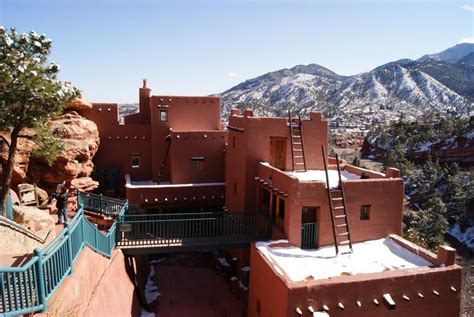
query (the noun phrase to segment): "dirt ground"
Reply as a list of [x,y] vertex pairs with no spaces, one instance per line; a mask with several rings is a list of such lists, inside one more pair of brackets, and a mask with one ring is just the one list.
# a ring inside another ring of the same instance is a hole
[[158,298],[155,312],[157,317],[180,317],[184,316],[203,317],[237,317],[246,316],[246,293],[230,280],[230,274],[220,267],[212,253],[186,253],[184,254],[176,254],[167,256],[154,265],[155,274],[154,281],[160,294]]

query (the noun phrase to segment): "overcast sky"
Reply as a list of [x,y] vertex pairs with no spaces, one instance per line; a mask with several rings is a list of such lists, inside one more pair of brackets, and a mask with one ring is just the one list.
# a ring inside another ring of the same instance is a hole
[[463,41],[474,42],[474,2],[450,0],[426,1],[381,0],[375,1],[297,1],[233,1],[229,0],[201,1],[102,0],[96,1],[44,1],[0,0],[0,25],[16,27],[20,32],[34,31],[47,34],[53,41],[52,59],[61,65],[61,79],[71,81],[82,90],[84,98],[92,102],[138,102],[138,88],[146,77],[153,94],[204,95],[222,92],[243,81],[268,72],[301,64],[317,63],[345,76],[367,71],[387,62],[403,58],[417,58],[424,54],[438,52]]

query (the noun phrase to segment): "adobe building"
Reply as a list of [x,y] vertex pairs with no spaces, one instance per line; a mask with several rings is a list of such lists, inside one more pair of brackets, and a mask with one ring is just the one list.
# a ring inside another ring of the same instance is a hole
[[139,205],[152,212],[162,210],[180,210],[194,208],[197,212],[209,208],[221,208],[224,203],[224,169],[227,134],[220,122],[220,98],[213,97],[151,96],[151,92],[144,79],[143,86],[139,91],[139,112],[125,117],[123,121],[119,121],[117,104],[94,103],[92,109],[84,111],[83,115],[97,124],[101,140],[100,148],[94,159],[96,172],[103,173],[105,181],[109,186],[102,190],[112,196],[125,196],[131,204]]
[[255,242],[249,249],[227,250],[238,258],[240,266],[250,265],[248,316],[459,316],[462,268],[454,263],[455,250],[444,246],[434,254],[402,238],[403,183],[398,170],[391,168],[382,173],[356,167],[328,156],[328,123],[315,111],[306,118],[271,118],[254,116],[252,110],[232,110],[226,128],[221,122],[219,97],[153,96],[145,81],[140,91],[140,111],[119,123],[116,104],[96,104],[83,115],[97,123],[101,139],[101,146],[94,160],[98,172],[116,167],[118,183],[112,190],[127,197],[130,203],[142,206],[150,213],[176,211],[215,211],[222,207],[228,212],[265,212],[271,217],[273,241]]
[[436,255],[400,237],[402,229],[403,183],[398,170],[388,167],[384,174],[357,167],[327,157],[327,124],[318,113],[311,113],[308,120],[297,118],[255,118],[251,110],[243,111],[233,110],[228,125],[229,137],[226,172],[226,206],[230,211],[253,210],[268,212],[272,220],[274,241],[255,243],[250,250],[250,271],[248,316],[460,316],[461,267],[454,263],[455,250],[445,246],[440,247]]

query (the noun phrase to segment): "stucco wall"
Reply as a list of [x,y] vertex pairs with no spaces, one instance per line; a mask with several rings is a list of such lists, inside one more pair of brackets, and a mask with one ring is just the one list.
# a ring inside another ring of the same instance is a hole
[[[272,316],[297,316],[296,307],[300,308],[304,315],[309,315],[307,307],[311,306],[317,311],[322,311],[322,306],[326,305],[329,309],[330,316],[355,316],[368,317],[391,316],[404,317],[437,316],[442,317],[453,316],[459,316],[462,269],[457,265],[452,265],[445,267],[397,270],[378,273],[364,274],[293,283],[276,271],[273,266],[253,245],[251,249],[251,268],[248,311],[249,316],[267,317]],[[385,293],[390,294],[396,304],[396,308],[391,310],[382,298]],[[258,298],[261,303],[261,315],[256,314],[256,304]],[[344,311],[338,307],[338,303],[344,304]],[[410,300],[402,299],[403,294],[408,296]],[[378,299],[379,305],[374,304],[373,299]],[[360,301],[362,306],[358,307],[355,301]],[[423,298],[418,297],[417,293],[423,293]],[[433,289],[438,292],[439,296],[434,294]],[[284,312],[279,310],[285,308]],[[450,288],[454,287],[455,291]]]

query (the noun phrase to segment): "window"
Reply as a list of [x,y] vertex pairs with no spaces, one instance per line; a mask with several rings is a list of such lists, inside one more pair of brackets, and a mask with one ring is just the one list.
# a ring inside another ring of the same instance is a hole
[[167,112],[166,110],[160,110],[160,121],[162,122],[166,122],[168,117]]
[[370,220],[370,205],[362,205],[360,211],[360,220]]
[[132,155],[131,162],[132,168],[139,168],[140,166],[140,156],[138,155]]
[[279,219],[280,217],[282,224],[285,218],[285,200],[281,198],[280,197],[279,208]]
[[191,158],[192,164],[192,170],[202,170],[203,166],[204,157],[193,157]]

